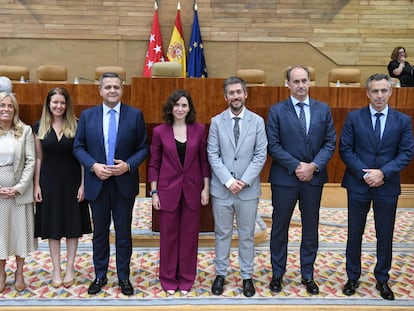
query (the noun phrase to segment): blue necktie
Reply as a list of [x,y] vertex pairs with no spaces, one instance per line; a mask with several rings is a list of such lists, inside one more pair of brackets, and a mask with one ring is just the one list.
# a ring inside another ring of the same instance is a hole
[[239,122],[240,118],[239,117],[235,117],[233,118],[235,122],[234,124],[233,131],[236,147],[237,145],[240,133]]
[[381,139],[381,134],[380,117],[384,114],[382,113],[376,112],[378,113],[375,113],[376,120],[374,129],[374,133],[377,141],[378,143]]
[[298,105],[300,108],[299,120],[302,130],[305,135],[307,135],[306,124],[306,119],[304,109],[304,103],[297,103],[297,107]]
[[113,165],[114,163],[115,149],[117,132],[116,129],[116,120],[115,115],[116,111],[113,109],[109,110],[110,116],[108,128],[108,151],[107,164],[109,165]]

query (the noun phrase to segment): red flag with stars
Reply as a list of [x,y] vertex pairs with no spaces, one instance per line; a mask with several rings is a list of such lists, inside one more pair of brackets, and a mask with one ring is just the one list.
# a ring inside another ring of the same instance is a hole
[[159,22],[158,15],[158,6],[155,0],[154,9],[155,9],[154,13],[153,22],[148,44],[148,49],[146,55],[143,71],[143,77],[151,77],[151,71],[153,63],[162,61],[161,62],[165,61],[163,49],[162,44],[162,40]]

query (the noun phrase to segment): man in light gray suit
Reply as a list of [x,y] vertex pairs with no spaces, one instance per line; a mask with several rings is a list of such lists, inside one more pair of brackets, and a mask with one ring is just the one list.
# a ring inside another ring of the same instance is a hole
[[252,280],[254,251],[254,236],[256,217],[259,198],[261,194],[260,173],[265,163],[267,156],[267,140],[263,118],[244,107],[247,97],[247,90],[245,82],[237,77],[230,77],[224,81],[224,96],[229,108],[212,118],[209,132],[207,150],[212,173],[210,191],[212,198],[213,213],[215,221],[215,250],[216,256],[215,261],[216,277],[212,285],[212,294],[217,295],[222,295],[229,262],[230,249],[233,231],[234,214],[236,215],[239,247],[239,259],[241,274],[243,281],[243,293],[247,298],[255,295],[255,288]]

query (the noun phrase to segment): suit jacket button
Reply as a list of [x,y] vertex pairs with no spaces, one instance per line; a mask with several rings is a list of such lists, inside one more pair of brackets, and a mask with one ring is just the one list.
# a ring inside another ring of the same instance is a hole
[[237,161],[237,158],[234,158],[234,161]]

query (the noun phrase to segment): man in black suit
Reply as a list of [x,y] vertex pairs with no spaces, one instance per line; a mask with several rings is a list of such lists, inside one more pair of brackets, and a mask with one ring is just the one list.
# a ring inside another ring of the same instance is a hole
[[349,113],[342,130],[339,147],[340,156],[346,165],[346,170],[341,185],[347,189],[348,205],[348,236],[346,252],[346,271],[349,278],[343,289],[343,293],[348,296],[355,294],[361,272],[361,244],[368,213],[372,202],[374,215],[377,241],[377,262],[374,270],[374,274],[377,281],[376,287],[383,299],[394,300],[394,295],[388,284],[392,258],[392,246],[394,225],[398,198],[401,191],[400,180],[400,171],[409,164],[413,156],[414,146],[411,121],[410,117],[389,107],[388,100],[392,94],[391,81],[387,75],[375,74],[367,79],[367,95],[370,100],[369,105]]
[[308,68],[300,66],[294,66],[287,71],[287,81],[291,94],[290,98],[271,106],[267,122],[268,152],[273,159],[269,179],[271,184],[273,209],[271,239],[270,246],[273,277],[270,286],[271,292],[280,292],[282,288],[282,279],[286,269],[288,237],[288,230],[294,208],[298,200],[302,224],[302,240],[300,250],[300,258],[302,282],[310,294],[319,294],[319,289],[314,280],[314,263],[318,248],[318,235],[319,211],[323,185],[328,179],[326,167],[335,150],[336,134],[330,109],[327,104],[309,98],[308,93],[310,82]]

